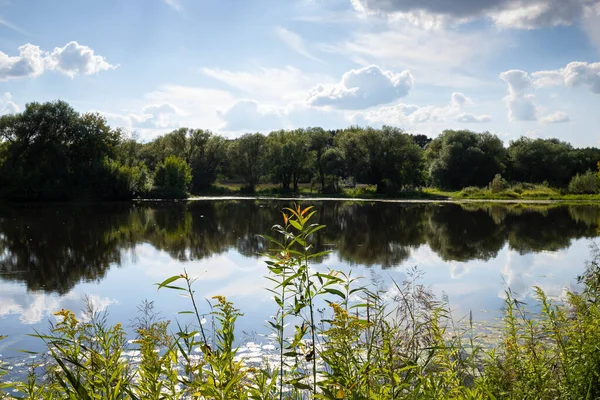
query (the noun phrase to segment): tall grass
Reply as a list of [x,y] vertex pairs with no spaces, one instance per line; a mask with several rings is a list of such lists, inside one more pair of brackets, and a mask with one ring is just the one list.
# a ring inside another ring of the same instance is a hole
[[[406,282],[395,282],[391,289],[375,284],[365,285],[363,279],[339,271],[317,272],[311,268],[311,260],[324,254],[312,252],[311,235],[325,227],[311,223],[315,211],[310,208],[295,207],[283,210],[282,223],[273,227],[273,236],[264,236],[271,242],[271,250],[266,254],[271,293],[279,311],[268,321],[276,352],[256,366],[239,355],[236,321],[243,314],[223,296],[213,297],[205,310],[193,288],[194,279],[185,272],[167,279],[158,285],[159,290],[168,289],[188,297],[191,308],[180,313],[191,315],[194,322],[186,326],[171,327],[171,323],[156,317],[152,303],[144,303],[135,322],[136,338],[130,345],[121,325],[108,326],[104,315],[88,310],[84,319],[79,320],[67,309],[56,314],[61,320],[46,334],[34,334],[47,345],[52,364],[33,370],[28,380],[11,384],[6,396],[30,399],[265,399],[600,399],[600,253],[596,247],[585,273],[579,278],[583,289],[580,293],[569,292],[561,302],[550,300],[539,287],[535,289],[538,311],[520,302],[507,290],[502,326],[498,339],[490,348],[481,341],[471,319],[464,321],[454,321],[447,299],[437,299],[421,284],[419,270],[410,270]],[[134,365],[124,356],[135,350],[139,361]],[[208,317],[212,334],[205,328]],[[316,309],[325,302],[326,310]]]

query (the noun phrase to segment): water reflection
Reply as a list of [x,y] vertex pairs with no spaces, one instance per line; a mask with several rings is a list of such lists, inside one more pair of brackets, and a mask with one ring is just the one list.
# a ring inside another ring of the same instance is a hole
[[[271,226],[280,220],[280,209],[289,203],[273,201],[198,201],[186,203],[157,203],[129,204],[4,206],[0,208],[0,279],[25,284],[28,290],[66,295],[78,282],[101,281],[111,266],[119,266],[126,255],[135,256],[136,247],[144,242],[165,253],[174,260],[184,262],[201,260],[233,249],[245,257],[255,257],[267,247],[257,234],[268,232]],[[453,273],[458,276],[465,273],[459,264],[472,260],[487,261],[496,258],[505,245],[521,255],[568,248],[574,239],[597,237],[600,218],[600,207],[589,206],[519,205],[362,203],[324,202],[316,204],[318,222],[328,226],[314,238],[317,250],[333,249],[342,263],[390,268],[398,266],[408,259],[415,250],[425,245],[442,260],[453,263]]]

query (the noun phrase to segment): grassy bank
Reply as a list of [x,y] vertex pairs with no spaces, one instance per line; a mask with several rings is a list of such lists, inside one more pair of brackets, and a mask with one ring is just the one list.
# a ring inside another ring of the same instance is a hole
[[[322,274],[311,269],[312,260],[323,255],[312,253],[310,244],[312,235],[325,227],[311,223],[312,209],[295,208],[283,210],[283,222],[273,227],[270,251],[266,254],[270,292],[278,311],[266,322],[271,331],[265,338],[273,354],[259,358],[242,356],[242,350],[236,344],[241,333],[235,325],[242,312],[221,295],[213,297],[208,306],[193,289],[194,279],[184,272],[158,284],[158,290],[169,290],[189,298],[189,310],[182,310],[194,321],[187,326],[159,319],[148,304],[134,321],[137,337],[129,343],[121,325],[108,326],[104,318],[90,310],[85,320],[77,320],[74,313],[66,310],[56,313],[59,320],[47,334],[35,334],[46,344],[51,363],[43,367],[34,367],[28,380],[21,382],[0,382],[0,386],[10,390],[5,396],[30,399],[174,399],[188,398],[219,399],[491,399],[597,399],[600,395],[600,256],[597,249],[592,252],[592,260],[581,279],[583,292],[569,292],[560,303],[549,299],[541,289],[536,289],[538,312],[518,301],[507,288],[502,327],[493,343],[482,340],[471,321],[454,321],[448,301],[435,298],[419,281],[418,270],[409,271],[407,280],[385,288],[334,270]],[[133,365],[124,355],[133,349],[138,361]],[[324,301],[328,306],[323,311],[316,308]]]
[[375,186],[365,185],[359,185],[354,188],[342,188],[338,193],[321,193],[316,189],[307,184],[301,184],[297,191],[283,191],[279,185],[269,184],[257,185],[254,192],[250,193],[241,185],[229,184],[217,184],[204,192],[196,193],[191,196],[249,196],[272,197],[276,198],[283,197],[339,198],[382,199],[417,200],[544,200],[571,201],[600,201],[600,194],[571,194],[562,190],[541,185],[531,185],[525,184],[517,185],[502,191],[494,192],[488,188],[469,187],[459,191],[448,191],[435,188],[424,188],[420,190],[411,190],[392,194],[378,193]]

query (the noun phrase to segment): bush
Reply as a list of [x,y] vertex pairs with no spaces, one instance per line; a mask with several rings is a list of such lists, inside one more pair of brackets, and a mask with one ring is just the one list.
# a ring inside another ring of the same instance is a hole
[[106,158],[102,165],[102,171],[100,174],[100,179],[95,188],[97,197],[102,199],[119,200],[126,200],[145,195],[150,192],[152,185],[152,177],[147,167],[142,163],[136,166],[132,166],[122,165],[116,161]]
[[600,193],[600,179],[597,174],[591,171],[587,171],[586,173],[582,175],[578,174],[574,176],[569,184],[569,192],[575,194],[596,194]]
[[503,191],[507,189],[509,186],[507,182],[500,174],[496,174],[494,178],[490,184],[489,183],[489,188],[492,193],[498,193]]
[[482,190],[481,188],[473,186],[470,186],[463,189],[462,188],[461,195],[464,197],[472,196],[473,195],[481,194]]
[[182,158],[175,156],[169,156],[162,162],[157,165],[155,173],[155,186],[159,189],[167,189],[171,191],[179,191],[183,193],[187,192],[190,186],[192,179],[191,169],[188,163]]

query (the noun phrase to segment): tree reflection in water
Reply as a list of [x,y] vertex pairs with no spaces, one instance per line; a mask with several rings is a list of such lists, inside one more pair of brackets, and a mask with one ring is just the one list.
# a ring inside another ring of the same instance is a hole
[[[25,283],[28,289],[65,294],[79,282],[102,280],[109,268],[120,266],[124,253],[135,252],[136,244],[147,243],[183,262],[201,259],[233,249],[247,257],[257,257],[268,245],[257,236],[269,232],[272,224],[280,219],[280,209],[290,204],[279,201],[195,201],[191,202],[121,203],[85,205],[66,204],[62,205],[32,204],[0,207],[0,279]],[[600,218],[600,206],[519,205],[380,203],[353,203],[337,202],[313,202],[317,210],[318,223],[328,226],[313,239],[317,250],[333,249],[341,261],[354,265],[380,266],[384,268],[397,267],[407,260],[413,250],[425,244],[446,261],[490,260],[506,245],[522,254],[544,251],[554,251],[569,247],[573,239],[597,237]]]

